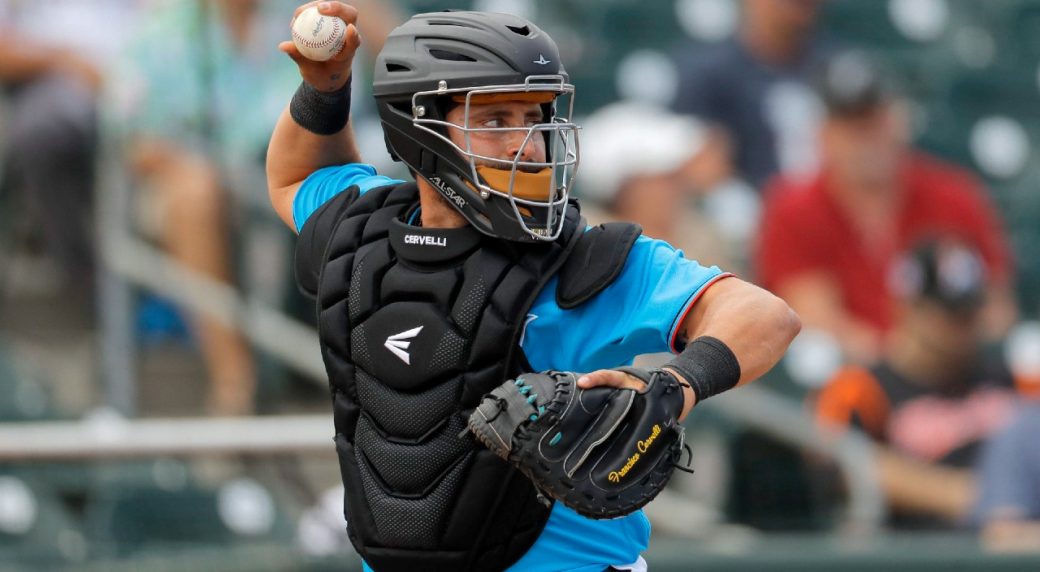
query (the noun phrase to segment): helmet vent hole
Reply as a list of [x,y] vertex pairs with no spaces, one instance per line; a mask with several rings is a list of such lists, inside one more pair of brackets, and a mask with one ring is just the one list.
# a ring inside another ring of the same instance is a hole
[[455,61],[476,62],[476,59],[468,55],[452,51],[437,49],[430,49],[429,51],[430,55],[436,59],[451,61]]
[[431,26],[448,26],[463,27],[468,28],[479,29],[478,27],[471,24],[465,22],[455,21],[431,20],[426,23]]
[[517,34],[525,37],[530,35],[530,30],[528,26],[509,26],[505,26],[510,30]]
[[411,69],[404,65],[396,63],[392,63],[388,62],[386,65],[387,72],[394,72],[411,71]]

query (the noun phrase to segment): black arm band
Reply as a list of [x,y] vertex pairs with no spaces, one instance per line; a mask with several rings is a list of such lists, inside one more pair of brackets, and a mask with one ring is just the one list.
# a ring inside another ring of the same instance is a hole
[[725,343],[713,337],[702,336],[689,343],[683,351],[671,361],[663,366],[675,370],[690,383],[698,402],[733,388],[739,381],[741,373],[740,365],[732,351]]
[[349,119],[352,77],[348,79],[343,87],[333,92],[321,92],[306,82],[302,82],[292,98],[289,108],[292,119],[299,125],[310,132],[320,135],[332,135],[341,131],[346,125]]

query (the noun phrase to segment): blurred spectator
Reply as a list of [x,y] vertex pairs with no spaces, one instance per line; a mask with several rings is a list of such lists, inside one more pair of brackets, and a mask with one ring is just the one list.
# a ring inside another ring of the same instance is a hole
[[[726,240],[727,235],[695,207],[695,200],[717,189],[722,184],[731,181],[732,171],[728,138],[721,130],[711,128],[696,118],[678,115],[646,103],[616,103],[601,108],[583,122],[580,175],[578,179],[586,218],[593,224],[614,220],[627,220],[641,224],[646,235],[667,240],[687,255],[702,262],[730,267],[737,246]],[[757,218],[757,204],[752,197],[750,219]]]
[[862,54],[847,52],[830,61],[820,78],[819,91],[829,111],[820,133],[823,153],[821,170],[808,180],[788,176],[774,181],[768,190],[755,261],[760,281],[790,303],[808,326],[834,334],[850,358],[866,363],[879,353],[883,335],[893,324],[893,302],[884,285],[896,253],[929,235],[943,233],[958,237],[981,251],[990,278],[984,319],[986,332],[992,339],[1004,334],[1017,315],[1011,288],[1011,265],[1007,237],[982,185],[968,173],[909,148],[906,110],[888,88],[876,67]]
[[929,526],[964,524],[974,498],[973,468],[981,443],[1004,426],[1014,409],[1017,396],[1009,374],[989,370],[981,356],[980,311],[986,291],[985,267],[976,251],[949,239],[927,242],[899,260],[890,282],[898,300],[895,322],[880,361],[869,368],[851,366],[839,371],[820,392],[815,402],[817,419],[826,426],[856,426],[881,445],[876,458],[879,478],[894,513],[894,526]]
[[980,467],[978,504],[975,512],[981,524],[984,543],[990,549],[1004,551],[1040,551],[1040,440],[1040,405],[1033,405],[1022,410],[1016,421],[989,442],[984,449]]
[[820,113],[819,104],[809,85],[810,76],[829,51],[828,45],[817,36],[815,28],[822,0],[743,0],[742,19],[736,37],[702,51],[691,48],[679,55],[680,84],[674,104],[675,111],[696,115],[725,127],[733,138],[736,168],[740,176],[759,189],[776,172],[806,172],[816,165],[815,131]]
[[[253,192],[243,186],[259,180],[267,136],[284,103],[284,97],[298,83],[293,66],[275,47],[286,36],[284,3],[256,0],[196,0],[188,2],[167,2],[153,10],[139,27],[119,71],[111,104],[115,128],[124,130],[125,149],[132,176],[145,192],[138,196],[139,225],[186,267],[221,281],[232,281],[231,215],[234,197],[227,191]],[[256,373],[250,349],[241,335],[207,316],[192,317],[211,382],[209,408],[213,413],[231,415],[252,411]]]
[[0,193],[9,212],[21,212],[26,219],[9,221],[16,229],[28,228],[60,266],[68,287],[65,294],[87,313],[92,309],[95,259],[92,227],[94,170],[98,140],[97,99],[105,70],[119,50],[120,28],[129,25],[135,17],[137,4],[134,0],[100,0],[89,3],[67,0],[42,3],[0,0],[0,99],[4,104],[0,118],[0,174]]
[[[242,219],[252,201],[265,197],[255,191],[264,187],[263,162],[271,128],[300,79],[293,64],[276,46],[290,35],[285,19],[295,6],[276,0],[195,0],[160,2],[137,29],[118,72],[108,105],[112,127],[121,130],[131,174],[143,192],[138,196],[137,223],[143,233],[158,241],[185,267],[224,282],[235,282],[237,219]],[[227,415],[246,414],[254,409],[256,374],[252,353],[242,334],[202,315],[191,317],[211,382],[208,407],[212,413]],[[376,6],[360,26],[368,48],[377,49],[396,20],[390,7]]]

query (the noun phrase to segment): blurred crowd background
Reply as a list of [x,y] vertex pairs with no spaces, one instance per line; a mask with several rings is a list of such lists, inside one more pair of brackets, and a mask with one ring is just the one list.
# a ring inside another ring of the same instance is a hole
[[[735,272],[783,296],[801,316],[805,328],[782,363],[758,383],[703,404],[687,422],[697,475],[678,479],[647,511],[657,530],[648,558],[654,569],[913,569],[1035,569],[1040,562],[1040,367],[1040,148],[1040,33],[1040,0],[359,0],[362,51],[354,67],[352,120],[364,158],[385,175],[406,175],[387,157],[368,82],[383,37],[411,13],[451,8],[513,12],[533,20],[557,41],[574,85],[582,151],[576,189],[589,220],[631,219],[701,262]],[[328,399],[309,304],[296,292],[290,268],[294,238],[267,205],[263,155],[274,123],[299,81],[294,65],[275,46],[287,37],[292,0],[0,0],[0,569],[360,569],[343,529]]]

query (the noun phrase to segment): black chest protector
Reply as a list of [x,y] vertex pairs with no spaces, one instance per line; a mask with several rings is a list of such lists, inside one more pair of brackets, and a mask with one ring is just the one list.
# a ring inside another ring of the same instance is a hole
[[557,303],[566,308],[576,307],[599,292],[618,276],[640,228],[627,224],[606,225],[587,231],[574,203],[560,239],[553,243],[520,245],[486,237],[472,228],[428,229],[407,225],[403,220],[419,199],[414,183],[372,189],[359,197],[355,187],[328,202],[307,221],[297,247],[297,277],[303,291],[317,298],[319,337],[332,392],[337,451],[345,490],[345,510],[351,542],[376,571],[449,570],[503,570],[525,553],[539,536],[550,512],[527,479],[477,443],[465,430],[465,420],[481,396],[505,380],[531,368],[518,345],[526,314],[547,281],[558,273]]

